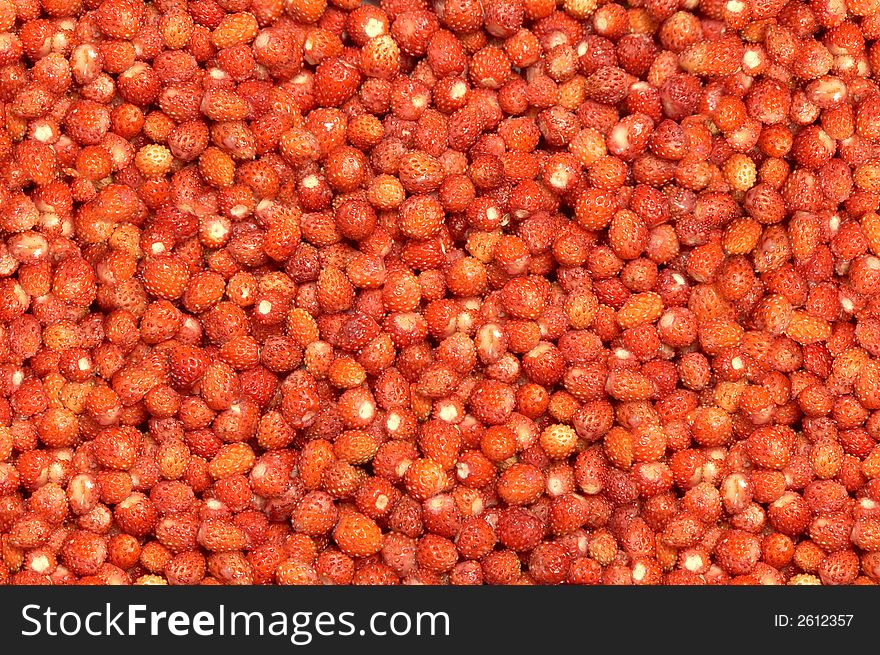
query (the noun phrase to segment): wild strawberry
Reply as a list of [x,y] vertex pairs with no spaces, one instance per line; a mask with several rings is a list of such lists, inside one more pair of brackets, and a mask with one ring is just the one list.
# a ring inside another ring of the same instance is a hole
[[213,553],[207,559],[208,572],[217,579],[225,584],[233,584],[242,585],[253,584],[253,569],[249,561],[240,553],[226,552],[228,553]]
[[810,538],[824,550],[830,552],[841,550],[847,547],[850,542],[850,535],[854,524],[850,517],[842,513],[829,513],[815,518],[809,527]]
[[333,532],[333,540],[343,552],[353,557],[365,557],[379,552],[382,547],[383,536],[380,529],[372,520],[361,514],[354,512],[347,512],[342,515]]
[[97,534],[83,530],[73,530],[61,546],[61,560],[74,574],[82,576],[95,574],[106,559],[107,555],[106,538]]
[[478,419],[488,424],[502,424],[508,419],[515,405],[515,396],[510,386],[500,382],[487,380],[476,383],[469,400],[471,410]]
[[245,444],[241,443],[234,443],[222,446],[217,454],[211,461],[209,465],[209,471],[215,479],[223,479],[238,474],[246,473],[252,468],[255,461],[255,457],[251,448]]
[[78,258],[70,258],[62,261],[55,269],[52,285],[53,291],[59,299],[75,306],[85,307],[95,299],[96,289],[96,283],[94,271],[85,260]]
[[257,34],[259,27],[256,19],[253,14],[246,12],[226,14],[212,33],[212,44],[219,49],[227,48],[236,45],[249,43]]
[[371,39],[366,43],[361,51],[361,71],[368,77],[391,80],[398,74],[400,67],[400,50],[396,41],[390,35],[384,34]]
[[557,424],[548,427],[542,433],[539,442],[541,446],[548,456],[554,459],[562,459],[567,457],[573,453],[577,444],[577,435],[571,427]]
[[206,562],[204,556],[200,553],[196,551],[192,551],[176,555],[165,565],[164,572],[166,578],[170,584],[185,585],[191,585],[198,584],[204,577],[206,569]]
[[543,477],[539,469],[529,464],[515,464],[503,472],[498,482],[498,494],[507,504],[518,505],[527,504],[537,499],[541,492],[544,484]]
[[96,15],[97,25],[104,34],[111,38],[125,40],[129,40],[135,37],[141,25],[145,11],[145,4],[137,0],[104,0],[97,9]]
[[50,527],[41,517],[30,515],[25,515],[19,519],[13,524],[9,534],[9,543],[14,547],[28,550],[37,548],[45,543],[49,536]]
[[189,278],[189,273],[185,264],[177,255],[160,255],[145,262],[141,272],[141,277],[147,292],[156,297],[168,300],[175,300],[180,297]]
[[633,295],[624,303],[618,313],[618,321],[621,327],[624,329],[655,322],[660,316],[663,308],[663,304],[659,295],[650,292]]
[[71,104],[64,117],[64,127],[67,133],[73,140],[82,145],[98,145],[110,127],[110,115],[106,106],[91,100],[78,100]]
[[355,498],[356,506],[369,517],[375,519],[388,515],[400,496],[400,492],[395,488],[385,478],[373,477],[365,480],[358,489]]
[[234,181],[235,165],[231,157],[220,149],[215,147],[209,147],[203,151],[199,157],[199,171],[206,182],[217,187],[226,187],[232,185]]
[[617,370],[611,372],[608,376],[605,386],[606,392],[614,398],[625,401],[632,400],[645,400],[653,394],[654,390],[653,384],[650,379],[638,372],[625,370]]
[[715,557],[719,565],[732,575],[745,575],[751,572],[761,556],[760,540],[753,535],[740,530],[730,530],[725,532],[715,547]]
[[529,570],[537,582],[544,584],[557,584],[564,581],[568,572],[570,558],[561,545],[551,542],[547,542],[538,545],[532,552],[529,559]]
[[214,121],[235,121],[244,119],[250,111],[246,100],[233,91],[218,88],[208,90],[203,97],[201,103],[201,111],[205,116]]
[[98,433],[92,445],[92,450],[95,457],[102,466],[119,470],[127,470],[133,466],[140,447],[140,436],[137,431],[130,428],[108,428]]
[[247,538],[244,532],[233,524],[222,520],[211,519],[202,522],[197,537],[199,544],[207,550],[213,552],[222,552],[237,551],[243,548],[247,543]]
[[316,99],[319,105],[327,107],[338,107],[355,93],[360,82],[360,75],[357,69],[339,58],[328,58],[320,63],[315,72],[315,79]]
[[443,210],[439,202],[431,197],[424,195],[413,195],[402,203],[399,210],[398,224],[402,233],[413,239],[425,239],[433,236],[439,231],[442,224]]
[[158,518],[158,513],[156,507],[152,501],[141,493],[135,492],[119,503],[114,510],[114,517],[117,523],[125,533],[138,537],[143,537],[150,533],[154,527]]
[[543,535],[543,527],[539,518],[518,507],[512,507],[504,510],[500,513],[495,530],[499,541],[506,547],[516,551],[528,551],[533,549],[540,541]]
[[424,500],[445,490],[449,487],[451,481],[441,465],[430,459],[418,459],[412,462],[405,468],[404,479],[407,490],[412,497],[420,500]]

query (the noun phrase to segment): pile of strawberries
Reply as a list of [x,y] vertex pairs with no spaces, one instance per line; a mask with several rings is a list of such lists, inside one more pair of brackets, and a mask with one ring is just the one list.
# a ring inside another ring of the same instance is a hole
[[873,584],[880,580],[880,95],[880,0],[380,0],[50,0],[0,0],[0,584]]

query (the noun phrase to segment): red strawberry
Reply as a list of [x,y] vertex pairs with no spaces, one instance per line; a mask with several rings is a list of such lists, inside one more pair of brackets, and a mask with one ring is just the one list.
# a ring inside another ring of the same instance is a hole
[[198,543],[207,550],[213,552],[222,552],[237,551],[246,547],[248,543],[248,538],[242,530],[230,522],[219,520],[209,520],[202,522],[197,535]]
[[745,575],[751,572],[754,568],[761,556],[760,540],[754,535],[740,530],[728,530],[723,535],[715,547],[715,557],[718,564],[731,575]]
[[357,69],[340,58],[332,57],[324,60],[320,63],[315,71],[315,96],[319,105],[327,107],[339,107],[354,94],[360,83],[360,75]]
[[357,512],[344,512],[333,532],[333,540],[343,552],[353,557],[365,557],[381,551],[383,538],[381,531],[374,521]]
[[82,576],[94,575],[107,558],[107,546],[105,537],[85,530],[73,530],[61,546],[61,560],[74,574]]

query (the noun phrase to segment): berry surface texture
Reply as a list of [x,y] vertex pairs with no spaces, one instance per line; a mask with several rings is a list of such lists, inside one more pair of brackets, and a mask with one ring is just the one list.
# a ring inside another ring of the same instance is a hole
[[0,584],[183,585],[874,585],[880,575],[880,0],[206,0],[0,0]]

